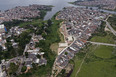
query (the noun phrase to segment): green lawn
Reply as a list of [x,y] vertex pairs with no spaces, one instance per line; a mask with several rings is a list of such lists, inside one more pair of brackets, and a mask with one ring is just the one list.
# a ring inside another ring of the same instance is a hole
[[107,33],[107,35],[103,37],[101,36],[96,36],[92,37],[90,41],[97,42],[107,43],[111,43],[114,44],[115,43],[113,37],[114,36],[110,33]]
[[59,36],[61,41],[59,42],[64,43],[65,42],[63,34],[60,32],[60,27],[58,32],[59,34]]
[[81,69],[81,70],[78,75],[78,77],[116,77],[116,67],[114,67],[115,63],[102,61],[96,61],[94,62],[90,62],[86,64],[87,63],[84,63],[82,68]]
[[[90,46],[89,46],[87,50],[89,52],[87,52],[88,54],[82,66],[80,71],[77,75],[77,77],[116,77],[116,65],[115,67],[116,63],[116,58],[112,58],[115,56],[112,56],[113,47],[106,46],[102,46],[92,45]],[[79,67],[83,59],[84,58],[79,58],[78,55],[74,58],[74,65],[73,74],[72,72],[71,77],[75,77],[78,69],[79,69]]]
[[50,48],[50,49],[56,53],[57,55],[58,51],[58,47],[59,47],[58,43],[55,43],[51,45]]
[[74,62],[75,63],[73,71],[70,77],[75,77],[76,73],[77,72],[82,61],[83,60],[79,60],[77,57]]
[[96,57],[107,58],[111,58],[112,56],[113,47],[105,46],[101,45],[103,46],[99,46],[94,52],[95,52],[94,55],[98,56]]

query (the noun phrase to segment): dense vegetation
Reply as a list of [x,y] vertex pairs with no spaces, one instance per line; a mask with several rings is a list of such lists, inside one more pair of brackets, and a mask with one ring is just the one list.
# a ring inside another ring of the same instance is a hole
[[15,63],[10,63],[10,66],[8,70],[8,75],[11,76],[9,75],[14,75],[15,77],[16,73],[17,69],[18,71],[18,65],[15,65]]
[[51,44],[60,42],[60,40],[59,33],[57,32],[59,28],[59,24],[62,22],[54,19],[56,18],[54,16],[52,19],[47,21],[41,22],[42,25],[37,27],[40,27],[38,28],[39,30],[34,31],[38,34],[41,34],[45,39],[46,40],[41,40],[37,46],[39,46],[41,48],[41,52],[45,52],[45,55],[44,56],[47,60],[47,65],[45,66],[46,65],[41,66],[37,66],[34,64],[33,63],[33,68],[27,73],[26,74],[22,74],[19,76],[17,77],[39,77],[37,76],[42,77],[50,76],[51,72],[52,69],[51,69],[53,65],[53,63],[55,59],[56,54],[54,54],[54,53],[50,48]]

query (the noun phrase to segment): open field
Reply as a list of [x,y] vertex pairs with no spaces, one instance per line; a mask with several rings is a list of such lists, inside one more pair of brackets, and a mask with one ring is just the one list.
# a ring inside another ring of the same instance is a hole
[[62,43],[66,42],[64,41],[64,37],[63,34],[59,31],[61,31],[60,27],[58,32],[59,34],[59,36],[61,40],[60,42]]
[[57,55],[58,50],[58,46],[59,48],[58,43],[55,43],[51,45],[50,48],[50,49],[56,53]]
[[[88,53],[87,51],[87,57],[86,57],[79,73],[77,74],[77,73],[77,72],[80,67],[81,61],[82,63],[83,58],[79,58],[78,54],[74,59],[74,69],[72,74],[71,77],[110,77],[116,77],[116,72],[115,68],[116,70],[115,64],[116,66],[115,61],[116,63],[116,57],[115,59],[112,53],[113,49],[114,49],[113,47],[103,46],[92,45],[87,49]],[[78,75],[76,76],[76,74]]]
[[107,43],[114,44],[115,42],[114,37],[113,39],[114,35],[112,34],[107,32],[107,35],[105,36],[96,36],[92,37],[90,41],[96,42]]
[[94,51],[94,55],[98,56],[96,57],[107,58],[111,58],[112,56],[113,47],[105,46],[102,45],[100,46]]
[[116,77],[116,73],[115,75],[116,71],[116,69],[115,71],[116,67],[114,68],[115,63],[106,62],[102,61],[94,61],[96,62],[92,62],[88,63],[89,64],[84,63],[82,68],[79,74],[78,73],[78,77]]

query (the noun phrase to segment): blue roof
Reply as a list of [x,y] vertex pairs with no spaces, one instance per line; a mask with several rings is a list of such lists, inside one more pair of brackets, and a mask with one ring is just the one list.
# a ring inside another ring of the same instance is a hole
[[7,33],[7,31],[6,26],[5,28],[4,28]]

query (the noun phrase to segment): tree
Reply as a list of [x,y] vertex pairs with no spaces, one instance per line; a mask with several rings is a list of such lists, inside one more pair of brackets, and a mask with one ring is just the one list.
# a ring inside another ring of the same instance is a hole
[[42,57],[40,55],[36,55],[38,56],[36,57],[40,59]]
[[31,38],[32,37],[28,35],[31,33],[26,31],[22,33],[19,38],[17,38],[19,41],[19,45],[24,49],[26,44],[29,43],[29,42]]
[[25,52],[25,55],[27,59],[28,57],[28,52]]
[[2,51],[2,47],[0,45],[0,53]]
[[21,70],[21,72],[25,72],[27,68],[26,66],[23,66]]
[[41,10],[40,15],[40,19],[43,19],[46,14],[46,11]]
[[51,26],[52,25],[52,21],[49,19],[47,22],[48,26]]
[[65,55],[69,54],[67,53],[69,52],[65,52]]
[[15,63],[10,63],[10,69],[9,67],[8,72],[11,76],[12,75],[16,74],[16,72],[18,69],[18,65],[15,65]]

